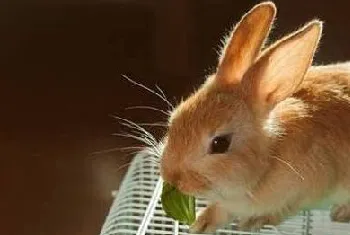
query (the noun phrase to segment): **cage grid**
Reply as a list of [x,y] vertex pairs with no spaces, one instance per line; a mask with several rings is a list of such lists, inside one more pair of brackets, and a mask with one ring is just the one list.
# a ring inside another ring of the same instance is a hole
[[[187,225],[182,224],[170,218],[166,217],[161,205],[160,198],[162,187],[162,180],[159,175],[159,169],[156,158],[146,153],[142,152],[135,156],[116,195],[109,212],[102,227],[100,235],[180,235],[184,235],[189,234]],[[230,224],[223,228],[216,231],[215,235],[301,235],[350,235],[350,224],[346,223],[339,223],[331,222],[328,210],[310,210],[308,211],[302,211],[297,215],[289,218],[284,222],[278,226],[265,226],[257,233],[239,231],[235,230],[235,223]],[[196,209],[199,210],[206,206],[207,202],[202,199],[196,199]]]

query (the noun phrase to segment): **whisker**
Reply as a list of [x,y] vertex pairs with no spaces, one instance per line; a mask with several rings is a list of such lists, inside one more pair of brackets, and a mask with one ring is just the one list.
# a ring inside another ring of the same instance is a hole
[[305,179],[290,163],[276,156],[272,156],[272,158],[274,158],[280,162],[284,164],[288,167],[295,173],[296,173],[298,177],[299,177],[303,180]]
[[140,150],[141,151],[146,147],[142,146],[131,146],[127,147],[124,147],[120,148],[120,151],[124,151],[135,150]]
[[141,150],[145,147],[137,146],[133,146],[135,147],[117,147],[103,150],[92,152],[91,155],[96,155],[108,153],[119,151],[125,151],[138,149]]
[[150,146],[154,146],[156,145],[156,141],[153,136],[147,133],[143,132],[135,127],[131,126],[130,125],[125,123],[120,123],[123,125],[130,128],[131,129],[131,133],[134,133],[135,135],[135,136],[143,138],[144,140],[143,142]]
[[129,163],[126,163],[120,166],[116,169],[116,173],[119,173],[119,171],[126,167],[129,167],[127,166],[131,165],[132,162],[127,162]]
[[162,97],[166,99],[167,98],[163,90],[157,85],[155,85],[156,89],[159,91],[162,96]]
[[[168,100],[170,104],[171,103],[173,105],[171,107],[173,111],[174,108],[174,105],[170,102],[166,95],[165,96],[165,92],[157,85],[155,85],[156,89],[160,92],[164,99]],[[171,110],[168,110],[169,113],[171,113]]]
[[161,155],[161,154],[158,150],[157,148],[150,147],[145,149],[146,153],[152,156],[158,157],[157,160],[160,159]]
[[126,110],[139,109],[145,109],[149,110],[158,111],[167,116],[168,118],[170,114],[171,113],[166,111],[150,106],[132,106],[130,107],[125,108]]
[[161,158],[162,156],[163,151],[164,147],[164,143],[163,141],[159,141],[156,146],[153,147],[149,147],[149,149],[150,149],[154,152],[155,152],[157,157]]
[[136,136],[129,134],[119,133],[115,133],[111,135],[115,136],[129,138],[136,140],[137,140],[148,145],[149,143],[148,141],[141,137]]
[[[157,165],[161,164],[160,163],[157,158],[154,158],[154,155],[149,154],[149,155],[144,156],[144,160],[145,158],[146,160],[156,164]],[[133,152],[132,152],[126,155],[127,156],[134,155],[140,153],[140,151],[135,151]]]
[[126,157],[135,156],[135,154],[139,153],[139,151],[134,151],[129,153],[124,155]]
[[143,126],[149,126],[164,127],[168,127],[168,124],[163,122],[159,122],[157,123],[138,123],[138,125]]
[[115,116],[113,116],[113,117],[122,121],[119,123],[133,130],[135,130],[144,134],[146,134],[153,139],[155,138],[147,131],[147,130],[136,123],[130,120],[123,118]]
[[[115,116],[112,116],[115,118],[122,121],[124,121],[120,123],[125,126],[130,128],[131,129],[137,130],[142,133],[136,133],[138,134],[142,136],[142,137],[147,139],[148,145],[155,146],[157,145],[157,141],[152,134],[151,134],[144,128],[134,122],[127,119]],[[146,141],[141,141],[144,142]]]
[[162,94],[160,94],[144,85],[133,80],[127,76],[126,75],[122,75],[123,79],[124,78],[134,85],[138,86],[155,95],[165,102],[169,107],[169,108],[174,109],[174,107],[167,99],[162,96]]
[[144,128],[138,124],[130,120],[116,116],[112,116],[115,118],[121,121],[120,123],[125,126],[131,129],[133,131],[130,133],[117,133],[113,135],[118,136],[126,138],[131,138],[145,144],[147,147],[145,148],[148,153],[159,158],[160,158],[162,154],[163,144],[161,141],[157,141],[155,137],[149,132]]
[[112,117],[121,121],[122,121],[121,124],[128,127],[132,129],[135,129],[141,131],[146,134],[146,133],[154,139],[154,138],[147,130],[136,123],[128,119],[120,117],[113,115],[112,116]]
[[128,138],[132,138],[137,140],[147,145],[148,147],[143,148],[147,150],[151,149],[155,151],[153,152],[155,156],[160,156],[160,151],[159,153],[157,145],[150,140],[145,136],[135,136],[128,134],[120,134],[119,136],[125,137]]

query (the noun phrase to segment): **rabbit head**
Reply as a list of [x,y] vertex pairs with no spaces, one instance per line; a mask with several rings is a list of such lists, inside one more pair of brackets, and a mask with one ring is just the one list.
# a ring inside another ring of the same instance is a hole
[[321,35],[322,23],[316,20],[310,22],[303,27],[273,44],[267,48],[263,49],[265,40],[271,28],[276,12],[274,4],[270,2],[266,2],[257,5],[244,15],[232,32],[224,48],[217,67],[216,73],[209,76],[204,84],[194,93],[175,108],[170,118],[161,164],[161,174],[164,180],[172,184],[185,193],[213,198],[224,198],[246,194],[259,180],[269,168],[270,164],[271,143],[278,134],[278,123],[274,123],[270,117],[273,110],[281,102],[293,94],[301,83],[305,74],[310,66]]

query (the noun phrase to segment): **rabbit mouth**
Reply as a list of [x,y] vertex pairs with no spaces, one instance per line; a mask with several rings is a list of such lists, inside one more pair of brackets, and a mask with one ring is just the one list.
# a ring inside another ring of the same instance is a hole
[[207,193],[210,189],[212,184],[208,180],[204,178],[199,176],[198,174],[194,174],[193,172],[185,172],[187,173],[182,175],[182,179],[176,182],[176,188],[183,193],[190,196],[201,197]]
[[207,186],[200,182],[194,182],[194,179],[193,181],[181,182],[178,183],[176,187],[177,187],[178,190],[187,195],[196,197],[198,196],[202,196],[208,191]]

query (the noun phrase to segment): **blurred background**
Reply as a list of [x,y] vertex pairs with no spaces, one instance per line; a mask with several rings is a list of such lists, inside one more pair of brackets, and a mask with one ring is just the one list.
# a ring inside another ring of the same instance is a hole
[[[109,115],[114,114],[140,122],[154,122],[166,120],[160,113],[149,110],[125,110],[129,106],[148,105],[163,109],[167,106],[154,96],[122,79],[121,74],[126,74],[131,78],[151,87],[157,84],[163,89],[171,101],[175,102],[188,94],[203,81],[204,76],[214,71],[220,41],[234,23],[238,21],[243,13],[259,1],[209,0],[82,0],[12,0],[0,3],[0,162],[0,214],[0,234],[9,235],[94,235],[98,233],[112,201],[111,191],[117,188],[132,156],[119,151],[102,151],[114,148],[139,145],[135,142],[111,135],[124,129]],[[325,21],[324,35],[315,63],[328,63],[350,59],[349,2],[345,1],[295,0],[291,1],[275,1],[279,9],[277,24],[271,38],[276,39],[316,17]],[[157,135],[161,135],[162,130],[154,130]]]

